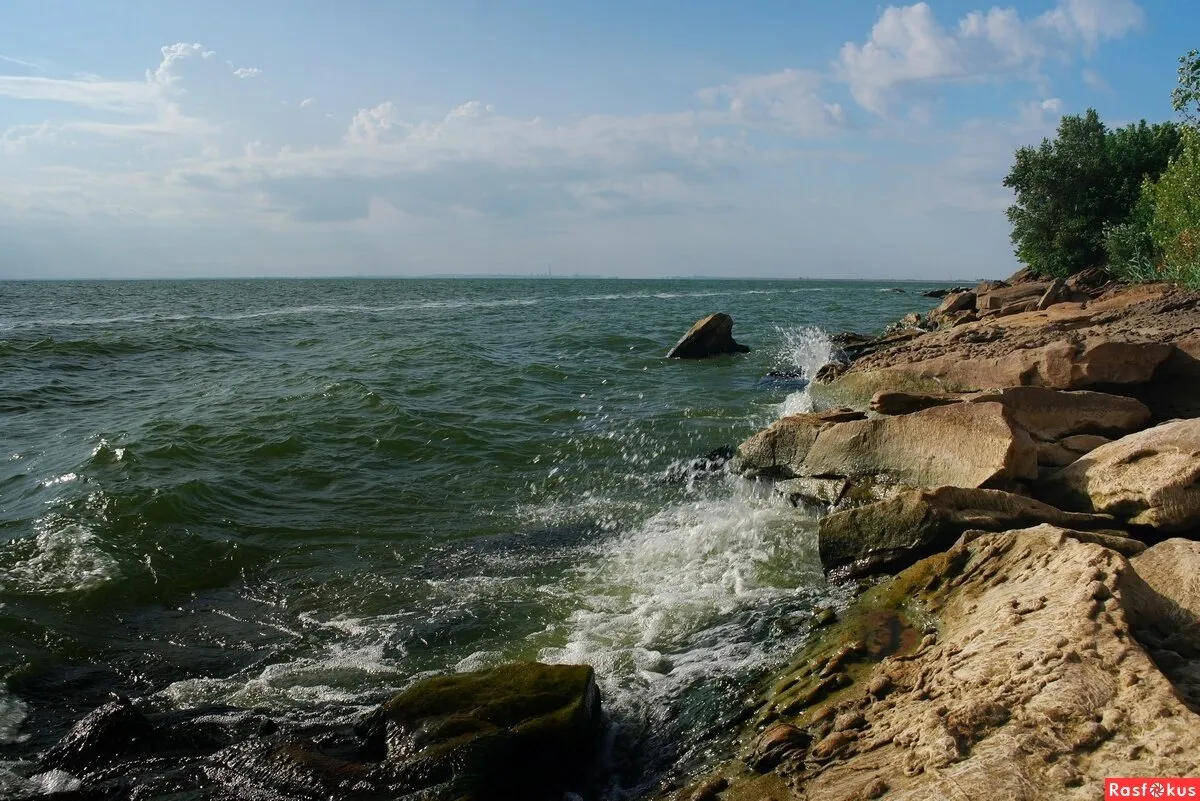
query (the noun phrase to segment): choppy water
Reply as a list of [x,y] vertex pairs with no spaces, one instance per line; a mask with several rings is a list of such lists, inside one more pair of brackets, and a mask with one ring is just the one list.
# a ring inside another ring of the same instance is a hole
[[[928,309],[925,286],[830,282],[547,280],[333,280],[52,283],[0,283],[0,664],[9,688],[0,697],[0,757],[8,758],[0,789],[24,786],[25,761],[114,689],[162,709],[222,702],[297,715],[347,715],[426,675],[524,658],[593,664],[616,727],[614,795],[632,795],[670,761],[723,748],[722,725],[738,712],[745,684],[794,650],[812,605],[840,601],[821,579],[811,523],[749,482],[684,470],[689,460],[739,440],[807,400],[800,383],[763,380],[771,369],[815,370],[827,359],[832,330],[874,331],[908,311]],[[667,361],[662,354],[696,318],[718,309],[734,315],[735,336],[754,352],[700,362]]]

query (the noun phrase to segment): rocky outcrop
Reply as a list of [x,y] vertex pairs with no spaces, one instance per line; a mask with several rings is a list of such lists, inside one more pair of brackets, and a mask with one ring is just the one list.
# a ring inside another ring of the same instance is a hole
[[[998,531],[1050,523],[1067,528],[1090,530],[1112,529],[1115,522],[1108,516],[1069,513],[1032,499],[997,490],[943,487],[935,490],[907,492],[891,499],[828,515],[820,520],[818,532],[819,553],[824,568],[851,577],[898,570],[932,554],[949,549],[967,530]],[[1123,532],[1112,532],[1113,536],[1124,537]]]
[[[1200,374],[1185,351],[1188,343],[1200,338],[1200,295],[1164,285],[1145,285],[1104,293],[1083,303],[1059,298],[1073,290],[1068,283],[1060,292],[1055,285],[1038,285],[1039,294],[1033,296],[1030,283],[998,288],[982,287],[976,290],[978,304],[990,303],[989,315],[977,321],[946,326],[955,313],[940,321],[944,329],[903,341],[869,347],[839,376],[830,376],[830,395],[864,404],[867,398],[881,389],[926,392],[975,391],[1010,386],[1042,386],[1068,390],[1089,388],[1107,390],[1117,386],[1133,389],[1157,380],[1162,367],[1162,381],[1193,382]],[[1047,307],[995,318],[995,313],[1014,303],[1032,302],[1040,306],[1044,300]],[[1154,411],[1149,392],[1142,398]]]
[[696,359],[716,355],[749,352],[750,348],[735,341],[732,336],[733,319],[726,313],[713,313],[698,321],[687,331],[667,354],[667,358]]
[[869,409],[874,412],[887,415],[897,415],[908,414],[930,408],[947,405],[963,401],[966,396],[960,393],[921,393],[883,390],[874,394],[869,403]]
[[1125,520],[1131,525],[1148,526],[1168,532],[1178,532],[1200,527],[1200,418],[1166,423],[1098,447],[1069,466],[1049,477],[1039,485],[1039,496],[1066,509],[1108,513]]
[[[1200,770],[1200,719],[1162,670],[1135,641],[1135,632],[1148,632],[1182,608],[1141,578],[1127,559],[1114,551],[1043,527],[1035,530],[989,534],[923,561],[863,597],[858,614],[827,630],[828,635],[799,657],[762,700],[755,718],[762,734],[747,744],[744,759],[725,765],[719,773],[729,786],[722,798],[855,799],[1008,798],[1022,800],[1097,797],[1107,776],[1193,776]],[[900,634],[891,649],[874,648],[890,607],[928,633],[918,644]],[[1150,561],[1151,550],[1136,559]]]

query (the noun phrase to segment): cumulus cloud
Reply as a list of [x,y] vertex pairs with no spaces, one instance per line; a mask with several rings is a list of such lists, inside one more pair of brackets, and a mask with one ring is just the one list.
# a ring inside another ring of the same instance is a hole
[[262,74],[262,69],[250,67],[246,68],[237,68],[233,70],[233,74],[237,77],[243,79],[257,77]]
[[864,44],[845,43],[833,67],[848,84],[853,98],[865,109],[877,115],[885,115],[898,90],[906,86],[987,79],[1016,74],[1035,75],[1049,56],[1068,55],[1079,50],[1089,54],[1100,42],[1123,36],[1144,24],[1144,12],[1131,0],[1060,0],[1059,5],[1039,16],[1025,19],[1011,7],[969,12],[952,28],[943,27],[927,2],[885,8]]
[[315,98],[309,97],[302,100],[299,104],[301,108],[307,108],[312,106],[315,102]]

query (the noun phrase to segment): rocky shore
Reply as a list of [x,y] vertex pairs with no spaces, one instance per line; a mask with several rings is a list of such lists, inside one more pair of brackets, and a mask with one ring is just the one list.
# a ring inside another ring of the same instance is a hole
[[1106,776],[1200,776],[1200,404],[1200,295],[1166,285],[1113,286],[1094,273],[1049,284],[1018,275],[947,295],[928,316],[911,315],[877,339],[845,335],[841,361],[822,369],[811,391],[818,411],[784,418],[740,445],[731,464],[740,474],[768,482],[794,505],[821,514],[818,537],[822,563],[835,580],[857,580],[867,590],[753,699],[739,758],[687,786],[666,788],[663,796],[700,801],[982,798],[1100,798]]

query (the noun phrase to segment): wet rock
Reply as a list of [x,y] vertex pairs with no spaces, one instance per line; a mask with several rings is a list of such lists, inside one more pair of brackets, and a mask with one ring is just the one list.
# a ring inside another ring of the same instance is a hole
[[1132,525],[1149,526],[1168,532],[1186,531],[1200,525],[1200,418],[1167,423],[1122,438],[1097,448],[1041,482],[1038,487],[1038,496],[1065,509],[1108,513],[1125,520]]
[[769,726],[756,741],[750,755],[746,760],[751,769],[764,774],[775,767],[786,757],[797,752],[803,753],[812,744],[813,738],[810,733],[789,723],[779,722]]
[[964,293],[971,290],[967,287],[955,287],[947,289],[937,289],[928,291],[923,293],[924,297],[939,299],[955,294]]
[[714,313],[698,321],[688,330],[668,353],[667,358],[696,359],[716,355],[749,352],[750,348],[735,341],[732,336],[733,319],[726,313]]
[[1104,529],[1113,527],[1112,519],[1105,516],[1069,513],[1032,499],[997,490],[944,487],[935,490],[909,492],[892,499],[829,515],[819,522],[818,542],[821,561],[827,571],[836,570],[852,577],[901,569],[931,554],[946,550],[965,532],[971,529],[997,531],[1049,523],[1076,529]]
[[565,792],[585,789],[602,725],[599,696],[591,667],[516,662],[487,670],[425,679],[392,699],[350,731],[308,737],[285,735],[219,752],[206,767],[209,776],[237,798],[365,798],[407,796],[485,801],[525,798],[561,797]]

